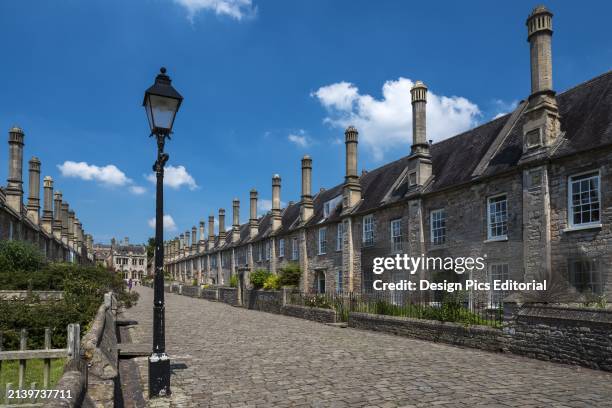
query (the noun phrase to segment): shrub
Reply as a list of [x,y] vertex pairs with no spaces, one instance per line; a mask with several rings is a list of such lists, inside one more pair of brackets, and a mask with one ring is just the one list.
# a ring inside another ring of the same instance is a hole
[[262,269],[258,269],[260,270],[256,270],[252,275],[251,273],[250,279],[251,283],[255,289],[257,289],[262,288],[266,280],[271,274],[269,271]]
[[279,276],[271,274],[266,278],[263,287],[266,290],[276,290],[280,289],[281,285],[280,284],[280,280]]
[[279,282],[280,286],[287,286],[298,287],[300,283],[301,275],[301,269],[297,263],[290,263],[280,269],[279,280],[281,281]]
[[239,284],[238,276],[236,275],[232,275],[231,277],[230,275],[229,283],[230,287],[237,288]]

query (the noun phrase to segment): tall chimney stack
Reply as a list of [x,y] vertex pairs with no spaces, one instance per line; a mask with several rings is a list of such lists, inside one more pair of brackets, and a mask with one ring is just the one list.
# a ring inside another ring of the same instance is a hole
[[345,209],[351,208],[361,200],[361,187],[359,182],[359,178],[357,174],[358,152],[358,132],[356,128],[350,125],[345,131],[346,166],[346,172],[344,189],[343,194],[343,205]]
[[9,164],[6,194],[6,199],[7,205],[19,214],[21,214],[23,194],[23,180],[22,176],[23,166],[23,156],[24,134],[23,130],[20,128],[15,126],[9,130]]
[[46,176],[43,181],[43,202],[42,225],[43,229],[49,234],[53,233],[52,232],[53,216],[53,180],[50,176]]
[[553,30],[552,29],[552,20],[553,14],[544,6],[537,6],[528,17],[526,23],[528,30],[528,41],[530,45],[531,88],[531,94],[534,95],[541,93],[553,93],[552,66],[552,51],[551,46]]
[[184,236],[184,244],[185,254],[187,257],[190,253],[190,231],[188,230],[186,230]]
[[199,241],[200,243],[204,241],[205,239],[205,224],[204,220],[200,220],[199,225]]
[[69,210],[68,213],[68,245],[72,247],[73,249],[75,246],[75,214],[74,210]]
[[185,240],[184,233],[181,233],[179,236],[179,240],[178,244],[179,248],[179,257],[182,257],[184,253],[185,248],[184,244]]
[[29,191],[27,208],[28,210],[28,216],[35,225],[39,225],[40,211],[40,175],[41,161],[36,157],[32,157],[29,162]]
[[430,178],[432,174],[432,165],[430,153],[430,147],[427,140],[426,127],[426,115],[427,93],[428,89],[424,83],[417,80],[411,90],[413,137],[410,159],[408,178],[408,183],[409,187],[415,186],[416,187],[423,186]]
[[411,149],[411,155],[419,154],[425,156],[429,156],[429,144],[427,140],[426,129],[426,115],[427,93],[428,89],[422,81],[417,81],[411,89],[412,116],[413,134],[413,139]]
[[277,174],[275,174],[272,179],[272,232],[276,232],[280,228],[282,224],[281,211],[281,201],[280,197],[281,187],[281,177]]
[[62,233],[61,231],[62,240],[64,244],[68,245],[69,229],[69,224],[68,226],[69,218],[69,214],[68,216],[69,209],[69,205],[66,201],[62,201],[61,208],[61,219]]
[[191,250],[195,255],[197,248],[197,230],[196,226],[194,226],[192,227],[191,236]]
[[250,210],[249,229],[250,233],[249,234],[251,239],[256,237],[258,233],[257,205],[258,195],[257,190],[253,189],[250,192]]
[[54,218],[52,226],[53,233],[54,237],[58,240],[62,240],[62,192],[58,191],[54,193]]
[[208,217],[209,231],[208,248],[209,250],[213,248],[214,248],[215,241],[214,226],[214,215],[211,215]]
[[560,124],[557,103],[553,87],[552,72],[552,19],[553,15],[545,6],[536,6],[528,17],[526,23],[530,48],[531,93],[528,106],[525,112],[526,120],[523,126],[523,156],[519,164],[532,160],[539,160],[546,149],[551,146],[560,133]]
[[219,210],[219,225],[218,229],[219,241],[221,246],[225,244],[226,235],[225,224],[225,211],[222,207]]
[[305,155],[301,160],[302,176],[302,191],[300,209],[300,217],[302,222],[306,222],[313,214],[313,200],[311,191],[312,185],[312,160],[309,155]]
[[232,242],[235,244],[239,242],[240,238],[240,220],[239,216],[240,206],[240,202],[238,198],[234,198],[232,203],[233,205],[233,214],[232,237]]

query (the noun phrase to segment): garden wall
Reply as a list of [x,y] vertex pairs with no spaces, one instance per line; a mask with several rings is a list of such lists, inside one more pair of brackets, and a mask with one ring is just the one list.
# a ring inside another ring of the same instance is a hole
[[513,353],[533,358],[583,366],[612,372],[612,310],[562,307],[556,306],[526,304],[517,308],[507,317],[504,331],[511,340],[508,344],[508,349]]
[[229,304],[233,306],[237,306],[238,304],[237,289],[235,288],[231,288],[221,287],[217,289],[218,291],[218,300],[225,303]]
[[215,287],[215,289],[202,289],[201,292],[200,297],[207,300],[211,300],[216,301],[219,299],[218,296],[218,291]]
[[283,292],[279,291],[249,290],[245,290],[244,295],[243,306],[250,309],[273,313],[280,314],[283,303]]
[[348,326],[354,328],[378,331],[424,340],[482,349],[490,351],[503,351],[505,346],[505,337],[502,330],[483,326],[467,326],[457,323],[445,322],[381,315],[350,312]]
[[337,315],[335,310],[331,309],[327,309],[308,307],[288,304],[281,307],[281,314],[285,315],[318,322],[323,323],[337,323]]

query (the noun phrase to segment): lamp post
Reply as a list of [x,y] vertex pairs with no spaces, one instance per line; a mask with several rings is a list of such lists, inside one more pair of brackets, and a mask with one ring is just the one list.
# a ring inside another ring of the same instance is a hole
[[156,174],[156,217],[155,240],[155,266],[153,320],[153,349],[149,359],[149,397],[166,396],[170,394],[170,360],[165,351],[165,317],[163,259],[164,255],[163,240],[163,188],[164,166],[170,156],[164,152],[165,139],[170,137],[175,117],[183,98],[171,85],[171,80],[166,73],[166,69],[162,67],[152,86],[146,90],[143,103],[146,111],[151,132],[150,136],[156,138],[157,146],[157,159],[153,166],[153,170]]

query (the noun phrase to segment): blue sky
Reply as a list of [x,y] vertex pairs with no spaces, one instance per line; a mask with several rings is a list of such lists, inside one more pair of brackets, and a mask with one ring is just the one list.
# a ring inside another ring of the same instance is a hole
[[[165,66],[185,100],[175,122],[175,135],[168,145],[171,185],[166,186],[166,211],[177,227],[166,232],[170,238],[224,207],[231,223],[231,199],[236,196],[242,201],[241,220],[248,217],[248,190],[258,188],[261,199],[271,199],[271,176],[278,172],[283,178],[282,201],[300,200],[300,158],[307,153],[313,157],[313,190],[342,182],[344,167],[343,127],[352,122],[360,131],[359,168],[371,169],[408,153],[411,135],[409,89],[414,80],[423,80],[429,88],[428,137],[437,141],[504,113],[529,94],[529,54],[524,21],[536,2],[455,2],[356,1],[160,0],[51,1],[7,0],[0,2],[0,32],[3,58],[0,75],[4,82],[0,108],[0,129],[17,124],[26,131],[25,162],[34,154],[41,159],[43,175],[49,175],[97,242],[128,236],[137,243],[154,234],[148,222],[154,216],[154,186],[148,179],[155,156],[155,145],[148,137],[146,116],[141,106],[143,92],[152,82],[160,66]],[[549,2],[547,6],[555,13],[553,45],[554,86],[559,92],[611,69],[612,56],[611,2]],[[0,145],[0,179],[6,180],[7,133]]]

